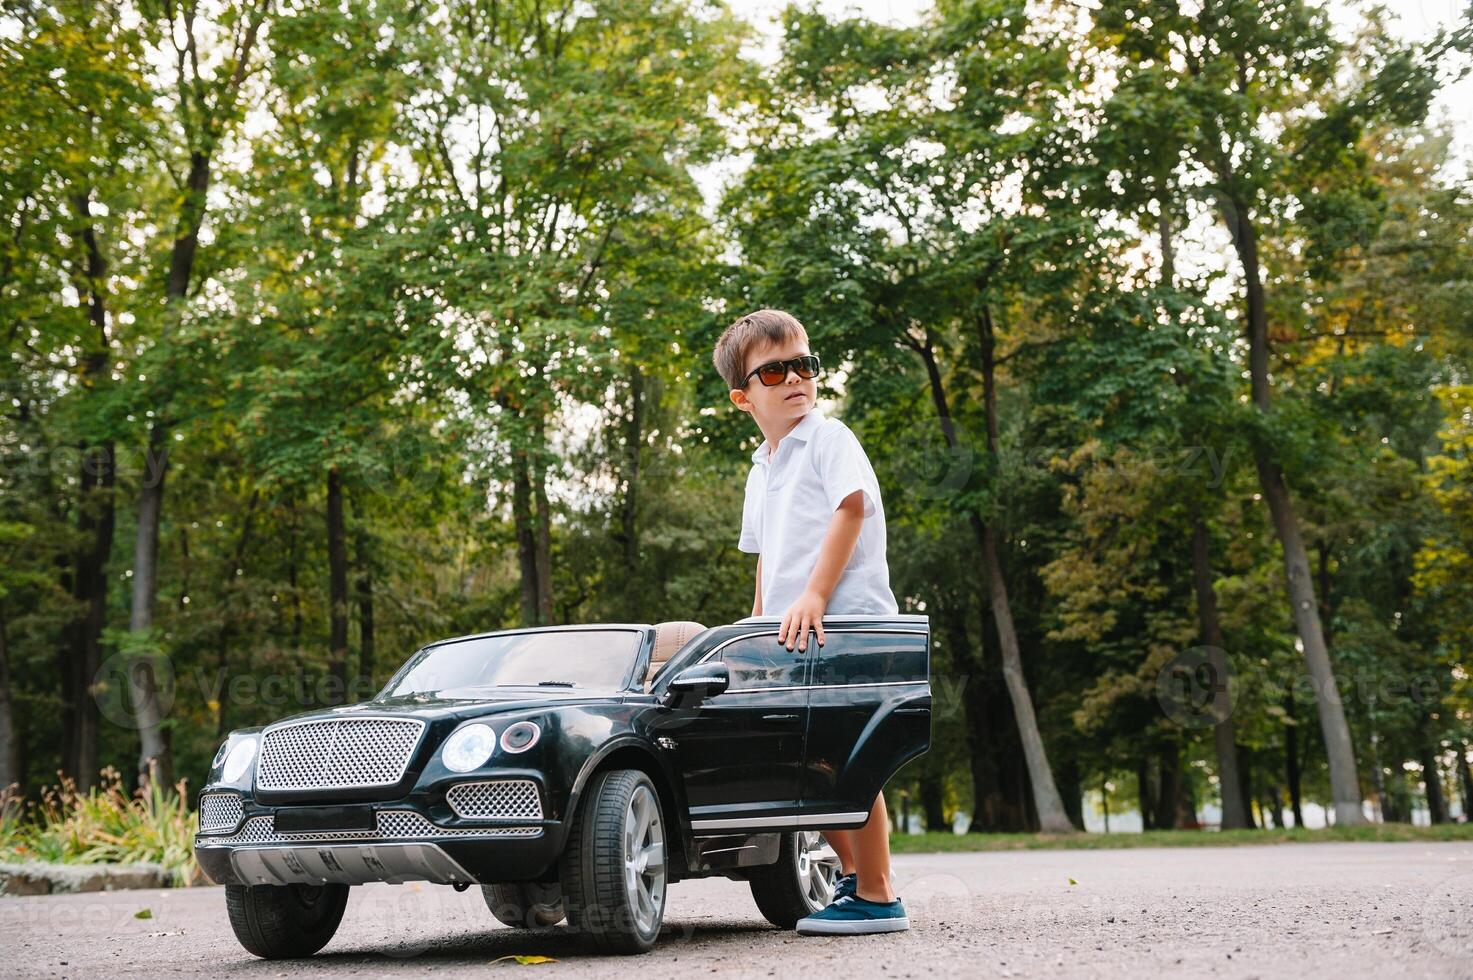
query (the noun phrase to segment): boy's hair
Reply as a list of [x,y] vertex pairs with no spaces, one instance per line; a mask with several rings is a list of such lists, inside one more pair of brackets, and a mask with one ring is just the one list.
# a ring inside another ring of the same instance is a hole
[[761,309],[743,316],[728,326],[717,341],[713,354],[713,364],[732,389],[741,387],[746,370],[746,360],[752,349],[765,343],[778,344],[791,339],[807,340],[806,331],[800,322],[789,313],[774,309]]

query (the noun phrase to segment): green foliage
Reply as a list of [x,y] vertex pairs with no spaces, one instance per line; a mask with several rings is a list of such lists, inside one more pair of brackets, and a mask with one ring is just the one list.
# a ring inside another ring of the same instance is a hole
[[84,864],[149,862],[160,864],[172,873],[175,885],[192,885],[200,876],[191,851],[198,820],[187,804],[185,782],[166,788],[155,783],[147,792],[128,795],[116,770],[104,770],[101,785],[81,794],[70,780],[63,778],[59,786],[46,788],[35,803],[0,808],[0,861]]

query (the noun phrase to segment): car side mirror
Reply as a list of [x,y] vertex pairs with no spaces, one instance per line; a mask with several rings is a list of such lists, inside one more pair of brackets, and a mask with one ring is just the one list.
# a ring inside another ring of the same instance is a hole
[[716,696],[726,691],[730,682],[729,670],[724,662],[717,661],[689,666],[683,669],[670,680],[663,698],[663,704],[668,705],[679,700],[693,699],[697,701]]

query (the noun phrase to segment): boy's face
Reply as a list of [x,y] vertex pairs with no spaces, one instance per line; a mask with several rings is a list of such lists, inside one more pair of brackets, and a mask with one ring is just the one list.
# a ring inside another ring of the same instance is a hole
[[[730,395],[733,402],[738,408],[753,415],[759,426],[780,426],[786,422],[796,422],[814,407],[817,388],[816,379],[802,379],[796,371],[789,369],[783,382],[773,386],[764,386],[756,374],[749,377],[744,387],[731,390]],[[786,360],[811,353],[807,340],[802,338],[793,338],[778,344],[768,343],[749,351],[744,371],[749,374],[758,366],[771,361]]]

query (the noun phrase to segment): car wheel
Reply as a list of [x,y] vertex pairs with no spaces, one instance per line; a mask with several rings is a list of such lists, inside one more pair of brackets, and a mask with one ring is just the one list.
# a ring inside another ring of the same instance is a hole
[[257,956],[268,959],[307,957],[319,951],[333,936],[341,921],[349,893],[348,884],[328,883],[316,886],[301,884],[275,885],[226,885],[226,901],[231,925],[239,941],[246,950]]
[[664,825],[656,790],[648,775],[638,770],[613,770],[595,775],[585,790],[560,863],[562,893],[571,925],[605,951],[631,953],[644,952],[653,947],[661,929],[667,879]]
[[489,884],[482,886],[483,898],[496,920],[514,928],[545,929],[555,926],[564,919],[565,913],[560,886],[556,883],[523,882],[519,883]]
[[752,871],[750,878],[751,891],[759,909],[767,920],[780,928],[792,929],[799,920],[827,906],[831,901],[840,869],[839,858],[818,831],[800,831],[784,835],[777,864]]

